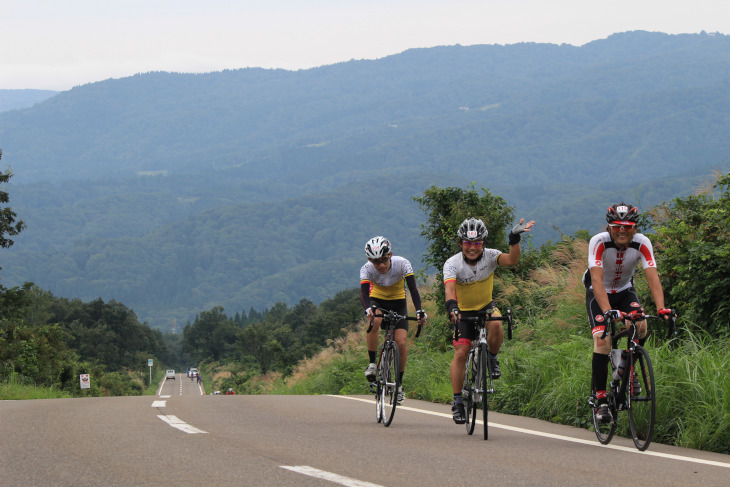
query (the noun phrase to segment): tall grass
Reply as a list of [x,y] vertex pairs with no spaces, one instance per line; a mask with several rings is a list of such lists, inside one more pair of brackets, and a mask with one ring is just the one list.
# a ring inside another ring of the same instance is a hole
[[0,400],[16,400],[39,399],[68,398],[72,396],[69,393],[56,388],[42,387],[38,387],[34,385],[30,385],[18,380],[13,373],[7,381],[0,383]]

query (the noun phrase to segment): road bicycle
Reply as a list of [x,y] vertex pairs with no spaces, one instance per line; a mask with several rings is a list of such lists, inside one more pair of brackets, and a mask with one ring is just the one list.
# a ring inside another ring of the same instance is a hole
[[[373,318],[382,318],[382,325],[385,330],[385,338],[382,345],[377,365],[376,380],[370,384],[371,392],[374,392],[376,401],[376,419],[378,423],[382,422],[385,427],[389,426],[393,419],[398,402],[397,401],[398,391],[401,386],[400,373],[400,358],[399,349],[394,337],[396,324],[401,320],[418,321],[417,317],[406,316],[372,305]],[[415,337],[419,336],[423,325],[419,324]],[[366,332],[371,332],[373,325],[372,319]]]
[[[513,324],[511,308],[507,308],[504,316],[494,315],[495,311],[491,309],[479,311],[477,317],[459,317],[460,320],[474,323],[478,332],[478,338],[472,341],[465,367],[465,378],[462,393],[464,399],[466,416],[466,430],[469,435],[473,434],[475,427],[478,408],[481,406],[483,414],[484,441],[488,439],[488,406],[491,395],[495,393],[491,362],[488,358],[489,347],[487,340],[487,323],[491,321],[501,321],[507,323],[507,338],[512,339]],[[457,324],[454,331],[458,330]]]
[[[605,338],[610,327],[612,351],[610,361],[613,373],[607,392],[607,404],[612,417],[610,422],[604,423],[595,415],[598,405],[594,389],[589,399],[596,436],[601,444],[609,444],[617,428],[619,411],[627,411],[631,435],[636,448],[642,452],[651,444],[655,422],[656,396],[655,382],[652,364],[647,350],[639,344],[637,323],[646,319],[664,320],[663,317],[644,314],[643,310],[632,313],[621,313],[621,319],[627,326],[616,334],[611,311],[604,314],[604,319],[608,324],[600,338]],[[676,313],[672,310],[669,320],[669,339],[676,333]],[[617,343],[626,336],[627,344],[625,349],[619,348]]]

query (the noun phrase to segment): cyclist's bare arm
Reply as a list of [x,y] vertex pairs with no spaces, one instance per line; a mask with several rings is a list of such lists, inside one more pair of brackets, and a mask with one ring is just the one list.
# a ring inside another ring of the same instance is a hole
[[665,308],[664,295],[662,286],[659,277],[657,269],[654,267],[647,267],[644,271],[649,289],[655,304],[657,310]]
[[596,300],[601,309],[604,313],[612,308],[611,307],[605,287],[603,282],[604,270],[602,267],[590,267],[591,284],[593,288],[593,293]]

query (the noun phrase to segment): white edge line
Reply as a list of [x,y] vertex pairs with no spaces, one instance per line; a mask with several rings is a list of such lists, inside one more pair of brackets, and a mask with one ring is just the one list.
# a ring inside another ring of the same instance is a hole
[[321,470],[307,466],[279,466],[282,468],[302,474],[321,479],[336,483],[350,487],[383,487],[378,484],[375,484],[339,475],[334,473]]
[[[628,447],[613,445],[603,445],[594,441],[575,438],[516,427],[490,422],[489,423],[490,427],[494,427],[515,432],[576,443],[597,447],[601,447],[630,453],[639,454],[708,465],[726,468],[730,468],[730,463],[726,463],[671,454],[649,451],[641,451]],[[406,406],[398,406],[398,409],[402,409],[429,415],[451,418],[448,414],[408,407]],[[370,403],[374,404],[375,400],[336,395],[329,395],[332,397]],[[477,423],[483,424],[483,420],[477,420]]]

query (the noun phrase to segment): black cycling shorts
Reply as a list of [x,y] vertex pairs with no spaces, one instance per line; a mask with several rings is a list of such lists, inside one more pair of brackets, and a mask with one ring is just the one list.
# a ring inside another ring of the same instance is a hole
[[[377,307],[385,309],[389,311],[393,311],[401,315],[406,316],[407,314],[407,299],[385,300],[375,298],[371,298],[371,304],[376,305]],[[395,329],[403,329],[408,330],[408,320],[402,319],[396,323]],[[383,321],[381,321],[380,329],[385,329],[385,325]]]
[[[612,309],[618,310],[626,313],[641,309],[637,294],[634,286],[618,293],[608,295],[609,302]],[[606,324],[601,307],[597,304],[592,288],[586,289],[586,306],[590,324],[592,335],[602,334]]]
[[[460,316],[461,318],[457,326],[458,336],[452,336],[453,343],[455,346],[460,344],[469,345],[472,341],[478,337],[476,323],[472,321],[466,321],[462,318],[472,318],[478,316],[479,311],[460,311]],[[501,316],[500,311],[493,307],[493,301],[480,310],[481,312],[492,308],[494,316]]]

